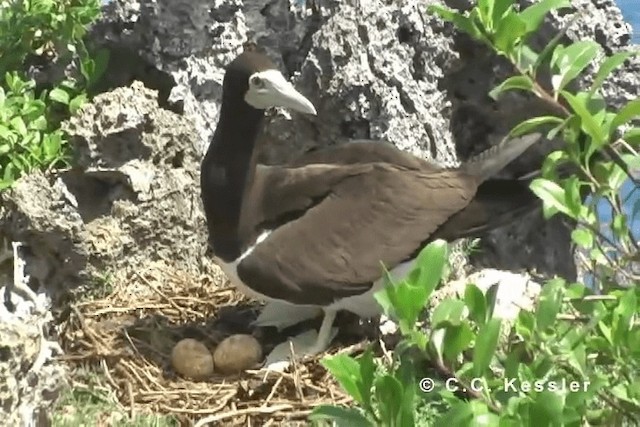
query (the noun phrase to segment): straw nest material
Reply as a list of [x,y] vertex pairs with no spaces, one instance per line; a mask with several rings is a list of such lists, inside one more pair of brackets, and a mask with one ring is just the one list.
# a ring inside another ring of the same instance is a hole
[[[293,365],[288,373],[280,373],[250,370],[239,375],[227,376],[216,373],[203,381],[193,381],[178,376],[171,367],[170,359],[173,346],[183,338],[196,338],[212,349],[226,337],[236,333],[257,333],[248,326],[256,314],[256,307],[250,305],[228,285],[222,277],[198,276],[173,268],[164,263],[153,263],[141,270],[119,273],[111,279],[112,290],[106,297],[87,301],[71,306],[68,319],[64,322],[61,335],[66,361],[79,370],[89,367],[103,375],[124,409],[131,414],[150,412],[173,415],[184,425],[301,425],[313,408],[321,404],[348,404],[350,399],[320,364],[317,358]],[[278,343],[257,335],[265,350]]]

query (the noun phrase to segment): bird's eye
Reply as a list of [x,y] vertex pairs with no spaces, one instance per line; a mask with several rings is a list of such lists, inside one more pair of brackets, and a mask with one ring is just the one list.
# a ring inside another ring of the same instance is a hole
[[264,88],[265,86],[264,80],[260,77],[259,76],[255,76],[251,78],[251,84],[257,88],[260,89]]

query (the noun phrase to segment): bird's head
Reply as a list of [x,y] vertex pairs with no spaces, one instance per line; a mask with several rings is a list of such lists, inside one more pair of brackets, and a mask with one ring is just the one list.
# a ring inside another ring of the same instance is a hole
[[235,92],[236,96],[240,91],[245,102],[254,108],[262,110],[272,107],[282,107],[308,114],[316,115],[316,110],[312,103],[298,91],[294,87],[282,74],[267,56],[256,51],[249,50],[242,53],[228,65],[224,80],[224,91]]

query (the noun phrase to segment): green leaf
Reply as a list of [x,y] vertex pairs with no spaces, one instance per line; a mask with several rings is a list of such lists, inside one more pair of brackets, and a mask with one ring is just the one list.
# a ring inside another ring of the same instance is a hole
[[577,77],[588,65],[590,65],[601,49],[600,45],[593,41],[588,40],[576,42],[566,47],[558,47],[559,53],[554,56],[555,61],[552,61],[551,66],[556,66],[559,72],[558,74],[552,76],[552,85],[556,93],[561,92],[567,84]]
[[469,318],[480,325],[483,325],[487,319],[487,305],[484,293],[474,284],[468,284],[465,290],[464,301],[469,310]]
[[360,371],[360,365],[356,360],[345,354],[338,354],[334,356],[329,356],[322,359],[321,363],[336,379],[345,391],[359,403],[364,406],[368,400],[362,393],[362,385],[363,383]]
[[592,249],[594,241],[592,232],[583,228],[577,228],[572,231],[571,236],[572,240],[577,244],[582,247],[588,249]]
[[55,133],[53,134],[45,135],[43,142],[44,151],[45,155],[48,159],[52,159],[56,157],[60,154],[62,141],[59,133]]
[[[494,0],[489,3],[491,3],[492,11],[491,9],[492,20],[494,28],[499,28],[501,24],[508,20],[508,16],[512,10],[513,0]],[[499,31],[496,32],[499,33]]]
[[474,334],[467,323],[462,323],[458,326],[454,326],[446,328],[443,350],[443,354],[446,360],[450,362],[455,362],[461,353],[468,348],[474,337]]
[[493,7],[495,3],[495,0],[478,0],[475,10],[477,10],[480,21],[486,30],[493,30],[493,20],[492,22],[493,14]]
[[535,328],[535,319],[534,315],[530,312],[525,310],[521,310],[518,314],[517,320],[515,326],[516,332],[521,335],[525,341],[530,340],[533,335]]
[[634,118],[640,115],[640,99],[636,99],[631,101],[624,106],[615,117],[612,122],[610,128],[612,132],[622,125],[625,124]]
[[337,427],[372,427],[375,425],[356,408],[349,408],[326,405],[320,405],[315,408],[309,416],[309,421],[316,421],[331,420],[335,422]]
[[567,102],[568,102],[575,113],[580,117],[582,130],[593,138],[598,147],[602,146],[605,140],[605,134],[592,115],[589,111],[583,100],[566,91],[562,91],[562,95]]
[[533,83],[531,79],[527,76],[517,75],[509,78],[504,81],[490,92],[489,91],[489,95],[492,99],[497,100],[500,94],[503,92],[514,89],[521,89],[527,91],[531,91],[533,88]]
[[535,129],[543,125],[548,124],[560,124],[565,123],[563,119],[553,116],[542,116],[525,120],[513,128],[510,133],[511,136],[515,137],[530,133]]
[[550,11],[556,9],[571,7],[571,3],[570,0],[543,0],[535,3],[522,11],[520,14],[521,20],[527,24],[527,32],[532,32],[537,30],[540,26],[546,14]]
[[31,122],[30,121],[28,128],[31,130],[35,130],[44,131],[47,127],[47,122],[46,117],[42,116],[40,116]]
[[564,399],[560,396],[549,391],[542,391],[535,396],[532,409],[532,415],[535,417],[537,425],[552,425],[561,426],[564,404]]
[[95,61],[88,57],[83,57],[80,62],[80,69],[81,73],[85,79],[86,83],[91,83],[95,74]]
[[375,293],[374,297],[383,308],[386,313],[392,315],[399,323],[402,333],[406,335],[413,329],[419,315],[424,308],[427,300],[427,292],[425,288],[408,283],[406,281],[393,286],[386,286],[381,290]]
[[617,191],[620,191],[621,188],[628,179],[626,172],[619,166],[616,164],[614,162],[609,170],[609,175],[607,178],[607,183],[610,189]]
[[401,417],[401,409],[403,405],[403,388],[401,383],[395,378],[387,374],[377,378],[375,382],[375,389],[376,399],[381,421],[383,425],[394,426],[403,424],[398,424],[398,421]]
[[613,332],[612,338],[617,345],[622,346],[626,344],[626,337],[633,325],[633,318],[638,312],[638,303],[635,289],[630,289],[625,292],[621,298],[618,306],[614,309]]
[[49,93],[49,98],[54,101],[61,103],[65,105],[68,105],[70,101],[70,97],[68,93],[64,90],[59,88],[55,88]]
[[487,319],[493,318],[493,314],[498,301],[497,294],[498,296],[499,284],[497,283],[490,285],[485,294],[485,298],[487,305]]
[[465,303],[463,301],[455,299],[446,299],[437,305],[431,317],[431,324],[434,329],[442,326],[458,326],[460,324],[465,307]]
[[398,285],[393,279],[388,270],[382,265],[383,272],[384,286],[382,289],[375,293],[374,292],[374,297],[378,303],[382,308],[384,314],[390,317],[397,317],[394,307],[394,302],[392,300],[395,296],[394,288]]
[[526,23],[522,21],[519,15],[511,10],[502,20],[501,18],[494,37],[494,47],[500,52],[510,56],[513,51],[513,47],[518,44],[521,38],[526,32]]
[[495,414],[491,413],[486,403],[478,400],[473,400],[468,403],[470,403],[472,412],[474,416],[473,422],[470,425],[470,427],[493,427],[499,424],[499,417]]
[[582,200],[580,192],[581,188],[581,183],[578,177],[574,175],[570,177],[564,182],[565,197],[565,201],[567,208],[572,212],[572,217],[576,218],[579,216],[582,206]]
[[610,389],[610,394],[625,402],[630,402],[629,395],[626,385],[627,384],[619,383]]
[[600,66],[594,78],[594,81],[589,91],[592,94],[601,87],[603,83],[613,70],[623,64],[626,60],[632,56],[636,55],[640,52],[619,52],[605,59]]
[[549,218],[554,215],[557,211],[564,213],[568,216],[572,217],[572,213],[566,205],[566,199],[565,190],[556,183],[550,180],[543,178],[535,178],[530,185],[531,190],[543,201],[545,210],[545,217]]
[[511,59],[515,64],[518,68],[532,75],[536,74],[537,64],[540,60],[540,55],[525,43],[520,43],[514,47],[513,53]]
[[434,351],[438,359],[438,360],[442,361],[444,358],[444,342],[446,334],[446,328],[431,328],[431,337],[429,343],[430,350]]
[[364,407],[369,410],[371,409],[371,390],[373,386],[376,369],[376,366],[373,357],[373,353],[369,347],[358,359],[360,371],[360,382],[357,384],[363,397]]
[[69,103],[69,110],[72,115],[75,115],[80,109],[87,101],[87,97],[86,93],[81,93],[73,98]]
[[14,142],[15,136],[14,132],[10,129],[2,124],[0,124],[0,139],[12,142]]
[[634,145],[640,145],[640,128],[633,128],[629,130],[623,135],[622,139],[626,141],[629,144],[633,146]]
[[5,166],[3,174],[3,182],[7,183],[7,185],[9,185],[14,182],[14,181],[17,177],[16,169],[12,162],[10,163]]
[[442,277],[447,260],[447,242],[441,239],[438,239],[428,244],[419,254],[417,258],[417,265],[420,270],[417,285],[423,287],[427,293],[427,297],[430,296],[440,281]]
[[100,49],[95,53],[94,58],[95,66],[94,72],[91,78],[91,81],[87,82],[87,87],[91,88],[98,82],[103,75],[107,68],[109,62],[110,56],[110,51],[107,49]]
[[435,424],[435,427],[466,427],[470,425],[474,417],[474,414],[470,403],[466,402],[461,402],[454,405],[443,415],[438,418]]
[[497,347],[500,331],[501,319],[497,318],[492,318],[484,325],[480,329],[476,338],[473,355],[473,371],[475,376],[478,377],[483,376],[489,366],[489,365]]
[[440,5],[433,4],[427,8],[428,12],[437,14],[443,20],[453,23],[455,27],[463,31],[476,39],[482,39],[486,41],[486,39],[471,18],[466,17],[461,14]]
[[423,287],[410,285],[405,282],[394,288],[396,292],[396,303],[394,304],[394,308],[399,317],[400,326],[405,334],[412,330],[420,314],[424,308],[428,297],[427,292]]
[[20,136],[25,137],[26,137],[27,133],[27,128],[22,118],[23,117],[17,116],[12,119],[9,122],[12,127]]
[[538,329],[543,331],[553,325],[560,310],[562,305],[565,282],[561,279],[553,279],[546,284],[542,289],[536,311],[536,321]]

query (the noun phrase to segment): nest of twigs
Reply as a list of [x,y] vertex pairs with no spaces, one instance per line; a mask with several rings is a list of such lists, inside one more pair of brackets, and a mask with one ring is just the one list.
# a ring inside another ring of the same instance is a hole
[[184,425],[274,425],[303,423],[313,408],[321,404],[345,404],[351,400],[318,362],[318,358],[293,365],[287,374],[256,370],[233,376],[214,375],[207,380],[193,381],[179,377],[172,369],[170,358],[172,347],[183,338],[195,338],[213,347],[224,338],[235,333],[251,333],[249,324],[256,314],[256,307],[249,306],[221,277],[198,276],[170,267],[163,263],[155,263],[142,270],[123,274],[112,279],[113,290],[105,297],[72,305],[70,316],[63,326],[62,343],[68,363],[77,368],[90,367],[102,374],[123,408],[131,415],[147,412],[173,415]]

